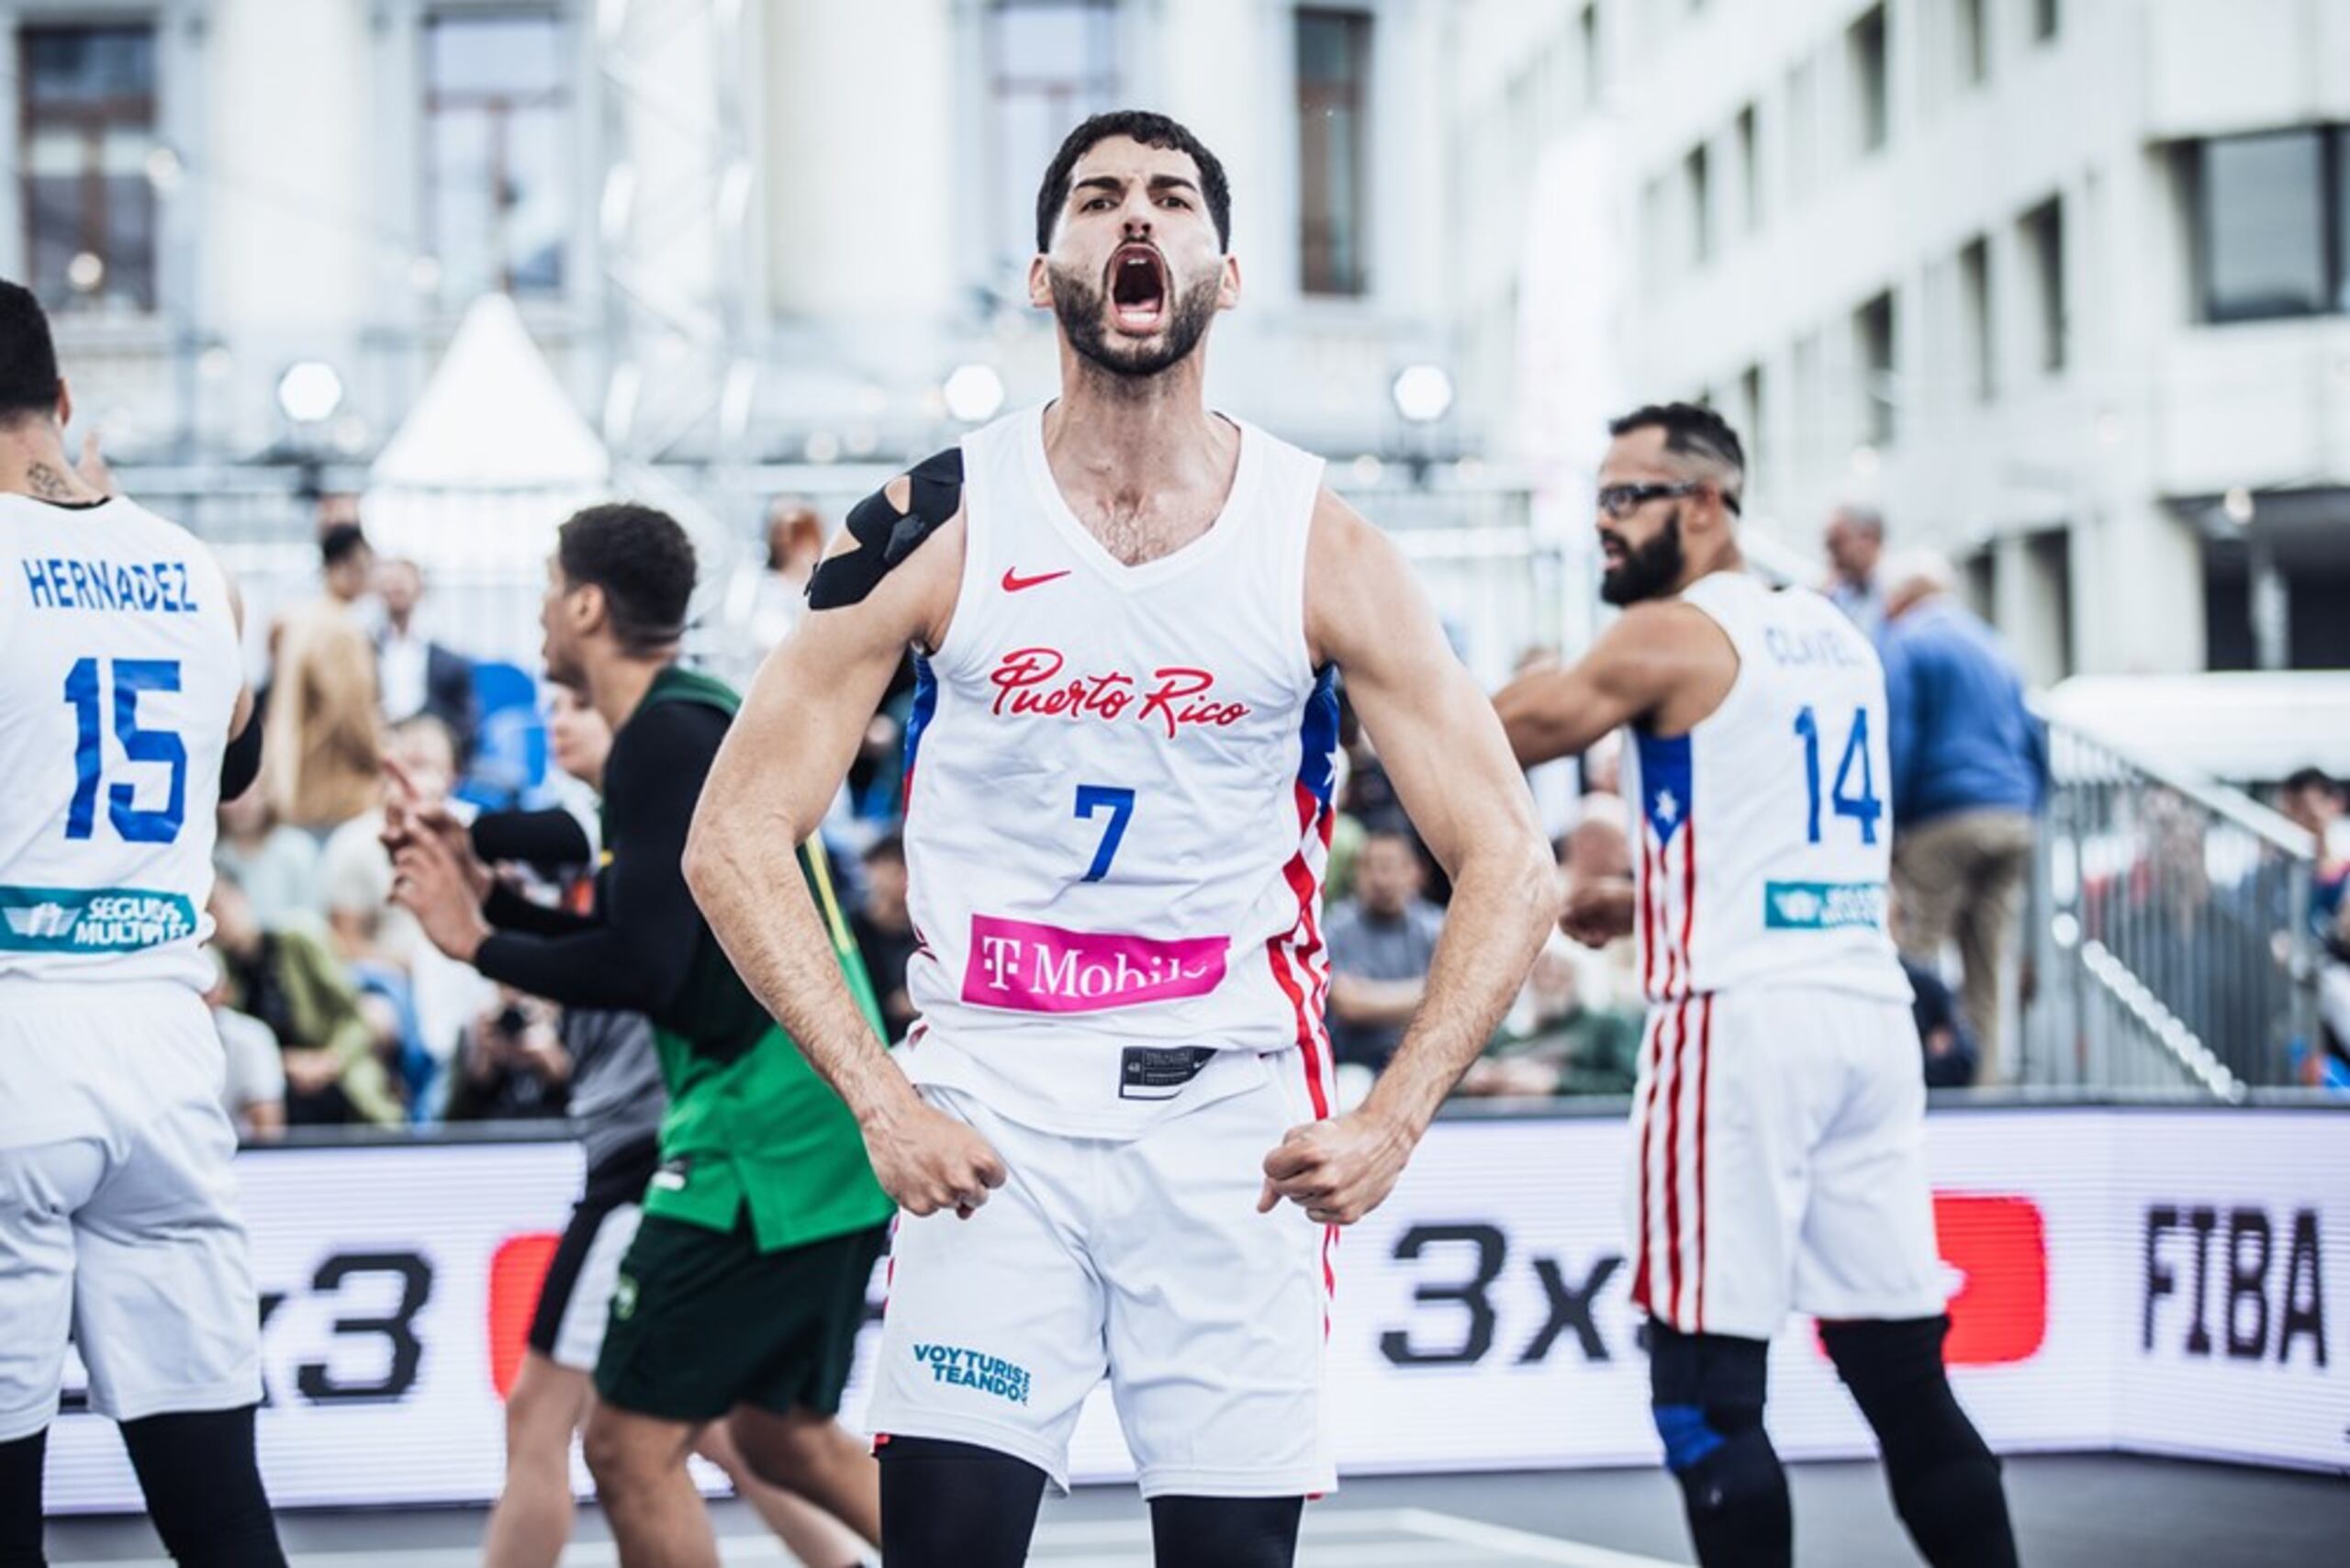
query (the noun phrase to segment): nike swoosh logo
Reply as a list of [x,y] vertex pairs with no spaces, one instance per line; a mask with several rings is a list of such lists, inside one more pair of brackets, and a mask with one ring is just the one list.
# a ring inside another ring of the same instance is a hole
[[1019,577],[1012,567],[1007,569],[1002,579],[1002,588],[1008,593],[1017,592],[1069,576],[1071,568],[1027,577]]

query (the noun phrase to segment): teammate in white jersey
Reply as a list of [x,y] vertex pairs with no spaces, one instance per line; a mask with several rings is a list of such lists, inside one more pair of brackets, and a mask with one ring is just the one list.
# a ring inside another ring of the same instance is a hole
[[[1060,324],[1061,397],[984,428],[860,506],[811,586],[814,610],[765,669],[708,782],[687,868],[699,902],[736,964],[858,1114],[877,1173],[902,1207],[870,1421],[883,1435],[884,1548],[891,1568],[991,1568],[1023,1562],[1045,1481],[1065,1482],[1069,1439],[1085,1396],[1108,1375],[1153,1514],[1159,1563],[1262,1568],[1292,1562],[1302,1497],[1334,1485],[1320,1395],[1330,1234],[1383,1199],[1438,1105],[1515,994],[1554,913],[1548,852],[1501,732],[1392,545],[1322,486],[1320,462],[1203,404],[1205,333],[1239,296],[1223,168],[1189,131],[1160,116],[1127,112],[1091,119],[1070,135],[1042,182],[1030,298]],[[1319,919],[1337,720],[1335,666],[1456,891],[1422,1010],[1366,1104],[1333,1117]],[[909,738],[907,851],[917,951],[908,986],[923,1016],[894,1062],[849,1002],[789,852],[830,801],[891,673],[911,644],[922,672]]]
[[65,461],[62,433],[72,409],[41,307],[20,285],[0,282],[0,1568],[41,1563],[41,1471],[70,1333],[89,1370],[91,1406],[118,1420],[161,1536],[181,1563],[244,1567],[284,1563],[255,1461],[254,1412],[261,1396],[257,1300],[229,1169],[236,1139],[219,1102],[226,1056],[202,994],[214,981],[206,940],[218,799],[250,785],[260,762],[230,586],[207,552],[183,530],[89,484]]
[[1516,754],[1528,765],[1582,751],[1622,724],[1638,875],[1632,881],[1570,890],[1564,925],[1595,945],[1636,931],[1651,1014],[1634,1096],[1633,1297],[1650,1315],[1653,1411],[1705,1568],[1764,1568],[1792,1561],[1786,1481],[1762,1425],[1767,1347],[1791,1308],[1818,1316],[1828,1352],[1880,1441],[1897,1512],[1930,1563],[1993,1568],[2017,1561],[1997,1463],[1952,1394],[1941,1354],[1947,1326],[1924,1156],[1922,1057],[1884,908],[1893,826],[1879,788],[1889,777],[1884,677],[1872,647],[1827,600],[1803,588],[1771,590],[1746,573],[1734,532],[1745,467],[1738,435],[1710,409],[1678,404],[1643,408],[1616,421],[1598,493],[1603,598],[1627,610],[1575,666],[1529,674],[1496,699]]

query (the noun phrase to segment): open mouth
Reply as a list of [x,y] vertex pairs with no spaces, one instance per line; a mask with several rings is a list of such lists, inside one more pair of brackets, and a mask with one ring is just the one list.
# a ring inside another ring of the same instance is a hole
[[1147,245],[1132,244],[1122,247],[1110,258],[1108,293],[1113,319],[1121,330],[1143,335],[1158,330],[1164,317],[1168,291],[1165,263],[1154,249]]

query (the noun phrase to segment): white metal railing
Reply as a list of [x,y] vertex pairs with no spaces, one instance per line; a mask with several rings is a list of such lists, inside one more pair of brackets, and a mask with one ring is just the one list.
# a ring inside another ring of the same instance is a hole
[[2238,791],[2125,752],[2072,725],[2050,725],[2051,790],[2037,847],[2025,950],[2029,975],[2018,1078],[2027,1085],[2106,1089],[2182,1087],[2236,1101],[2252,1090],[2291,1083],[2293,1054],[2314,1037],[2316,952],[2307,913],[2315,846],[2300,829]]

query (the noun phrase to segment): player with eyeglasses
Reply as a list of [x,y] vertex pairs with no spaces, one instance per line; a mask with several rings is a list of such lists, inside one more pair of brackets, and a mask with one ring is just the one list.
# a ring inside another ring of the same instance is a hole
[[1649,1314],[1652,1411],[1704,1568],[1785,1568],[1793,1559],[1787,1481],[1762,1423],[1769,1346],[1792,1309],[1818,1316],[1826,1350],[1879,1439],[1896,1508],[1922,1555],[1938,1568],[2009,1568],[2018,1561],[1997,1462],[1953,1395],[1942,1356],[1948,1326],[1923,1145],[1924,1092],[1908,986],[1886,927],[1892,822],[1878,783],[1889,778],[1885,676],[1870,644],[1832,604],[1803,588],[1774,589],[1747,573],[1735,530],[1745,463],[1738,434],[1710,409],[1669,403],[1617,420],[1597,496],[1604,598],[1625,611],[1574,666],[1529,673],[1496,699],[1521,765],[1579,752],[1621,724],[1638,875],[1569,889],[1562,927],[1593,946],[1636,931],[1650,1014],[1634,1094],[1631,1208],[1634,1301]]

